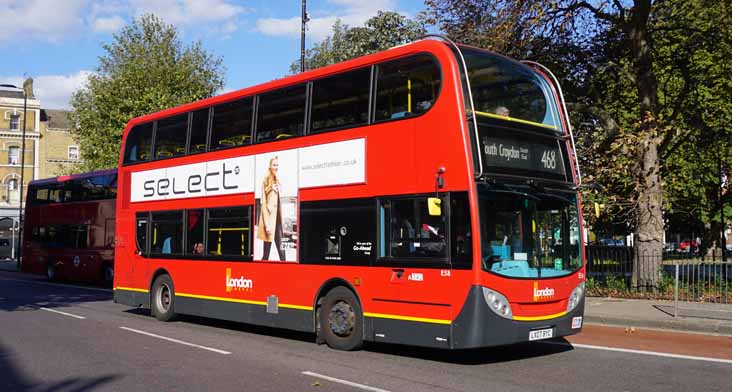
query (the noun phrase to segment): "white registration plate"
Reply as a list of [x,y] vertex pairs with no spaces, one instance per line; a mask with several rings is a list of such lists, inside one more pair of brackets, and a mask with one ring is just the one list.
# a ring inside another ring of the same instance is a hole
[[552,338],[553,336],[553,329],[551,328],[547,328],[549,329],[545,329],[530,331],[529,334],[529,341],[531,341]]

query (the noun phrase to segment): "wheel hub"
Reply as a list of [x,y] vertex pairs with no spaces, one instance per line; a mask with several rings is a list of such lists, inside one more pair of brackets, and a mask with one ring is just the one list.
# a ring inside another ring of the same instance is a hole
[[352,308],[348,303],[339,300],[331,309],[328,318],[330,328],[333,333],[341,337],[345,337],[351,335],[353,332],[355,324],[355,313]]
[[170,288],[166,285],[164,284],[160,286],[158,298],[158,302],[159,306],[162,310],[167,311],[170,305],[171,297],[170,292]]

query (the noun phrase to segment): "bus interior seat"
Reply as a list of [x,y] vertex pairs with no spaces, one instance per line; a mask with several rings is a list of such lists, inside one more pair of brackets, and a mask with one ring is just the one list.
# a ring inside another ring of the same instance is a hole
[[402,112],[398,112],[392,113],[390,118],[393,119],[403,118],[408,116],[412,114],[411,112],[407,111],[400,111]]
[[172,238],[170,237],[166,237],[163,242],[162,251],[163,254],[171,254],[172,252],[171,246],[172,240]]

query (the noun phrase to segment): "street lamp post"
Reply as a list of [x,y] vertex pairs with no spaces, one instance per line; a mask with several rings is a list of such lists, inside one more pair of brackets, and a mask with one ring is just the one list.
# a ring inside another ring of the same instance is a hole
[[306,0],[302,0],[301,23],[301,40],[300,63],[300,72],[304,72],[306,67],[305,66],[305,43],[306,25],[309,20],[306,9]]
[[17,255],[18,264],[18,268],[20,268],[22,253],[22,241],[23,213],[23,192],[24,170],[24,161],[25,157],[27,116],[28,80],[25,81],[23,89],[17,87],[17,86],[9,84],[0,84],[0,87],[11,88],[23,91],[24,104],[23,105],[23,116],[24,114],[22,132],[20,173],[19,194],[18,219],[18,242],[19,242]]

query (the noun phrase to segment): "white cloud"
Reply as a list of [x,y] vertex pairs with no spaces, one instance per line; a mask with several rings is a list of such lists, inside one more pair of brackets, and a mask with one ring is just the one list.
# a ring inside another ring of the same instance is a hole
[[179,27],[198,27],[202,25],[215,26],[214,30],[221,32],[228,33],[235,31],[238,25],[237,18],[240,14],[247,12],[246,8],[233,4],[228,0],[130,0],[133,15],[137,16],[147,13],[152,13],[162,18],[167,22]]
[[56,42],[61,41],[71,34],[89,31],[96,33],[108,33],[118,31],[130,18],[146,13],[153,13],[179,28],[201,28],[225,35],[235,31],[240,25],[238,17],[250,10],[237,4],[232,0],[52,0],[0,0],[0,18],[3,22],[0,31],[0,45],[11,43],[35,41],[45,41]]
[[[328,0],[331,9],[326,11],[318,10],[308,11],[310,19],[307,32],[308,38],[317,41],[321,40],[331,33],[333,24],[339,19],[342,23],[352,27],[360,26],[379,11],[393,11],[397,8],[394,0]],[[257,20],[255,30],[266,35],[275,36],[299,36],[301,29],[301,20],[300,16],[288,18],[262,18]]]
[[82,30],[84,25],[82,14],[86,0],[66,0],[62,2],[55,0],[7,0],[0,3],[0,18],[3,22],[0,32],[0,44],[21,40],[36,39],[48,41],[57,41],[67,34],[75,31]]
[[92,28],[94,32],[101,33],[113,33],[118,31],[126,22],[121,16],[116,15],[109,17],[100,17],[95,19],[92,24]]
[[[82,70],[73,74],[65,75],[44,75],[33,77],[34,81],[34,95],[40,102],[42,108],[53,109],[70,109],[69,101],[72,93],[85,84],[92,71]],[[23,86],[24,77],[15,76],[13,77],[0,77],[4,82],[13,84],[17,86]]]

